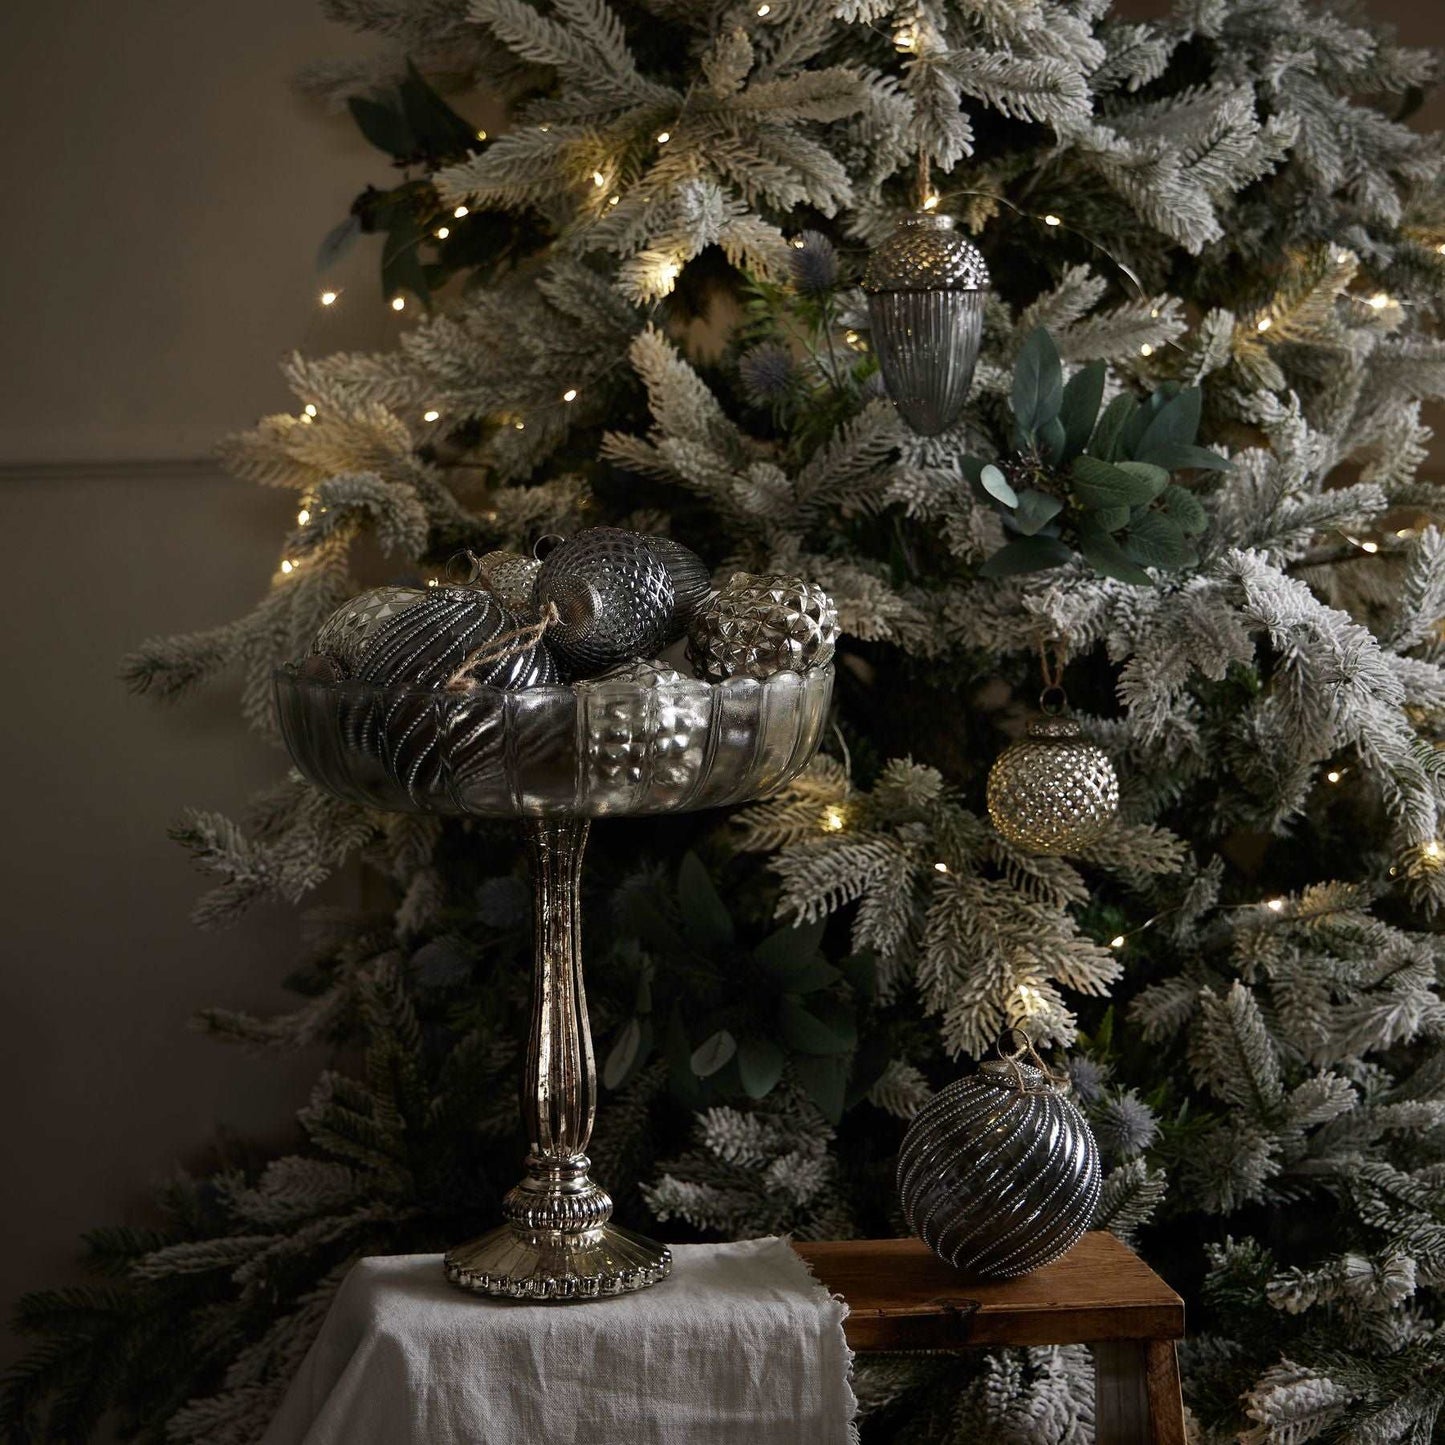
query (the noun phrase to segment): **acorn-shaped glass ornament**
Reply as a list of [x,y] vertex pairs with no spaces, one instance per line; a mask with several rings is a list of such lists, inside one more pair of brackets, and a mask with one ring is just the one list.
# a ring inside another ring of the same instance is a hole
[[534,606],[545,615],[554,607],[556,613],[546,633],[547,644],[565,670],[578,678],[594,675],[629,659],[653,655],[664,643],[675,606],[675,592],[666,564],[639,535],[613,527],[585,529],[548,550],[536,578]]
[[980,349],[985,298],[990,277],[982,253],[955,230],[954,217],[922,211],[903,220],[893,234],[870,254],[861,283],[868,299],[872,338],[886,390],[911,430],[924,436],[938,435],[956,422],[966,401]]
[[1019,1051],[982,1063],[977,1073],[946,1086],[913,1118],[900,1150],[896,1180],[907,1223],[939,1257],[974,1279],[1010,1278],[1030,1272],[1068,1252],[1090,1226],[1100,1194],[1101,1174],[1097,1145],[1086,1118],[1067,1097],[1068,1079],[1049,1071],[1024,1035]]
[[702,607],[689,630],[687,651],[697,676],[716,683],[737,675],[762,679],[785,670],[800,672],[826,664],[833,657],[838,631],[836,610],[830,596],[821,588],[794,575],[737,573]]

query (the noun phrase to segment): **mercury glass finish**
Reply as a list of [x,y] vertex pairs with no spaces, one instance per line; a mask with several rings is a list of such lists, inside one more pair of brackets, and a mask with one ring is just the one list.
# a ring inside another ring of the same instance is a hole
[[989,771],[986,799],[990,818],[997,831],[1010,842],[1044,856],[1076,852],[1099,839],[1116,816],[1119,805],[1119,779],[1106,751],[1084,738],[1077,723],[1066,717],[1046,717],[1030,723],[1027,737],[1008,746]]
[[861,283],[867,294],[872,338],[887,391],[910,428],[921,435],[937,435],[957,421],[968,395],[980,349],[985,295],[990,284],[985,258],[971,242],[954,232],[954,217],[926,212],[905,219],[888,239],[871,254]]
[[596,1076],[582,975],[579,878],[590,818],[692,810],[767,796],[797,774],[815,753],[827,717],[832,668],[710,685],[656,669],[575,685],[449,693],[317,680],[283,667],[274,676],[281,731],[297,767],[313,783],[344,798],[385,810],[521,818],[526,836],[535,898],[533,1010],[521,1105],[530,1143],[523,1179],[503,1201],[504,1225],[446,1254],[445,1275],[455,1285],[489,1295],[547,1302],[600,1298],[644,1288],[667,1276],[672,1257],[666,1247],[610,1224],[612,1200],[591,1177],[587,1153],[595,1108]]
[[1001,1279],[1028,1273],[1067,1252],[1090,1226],[1100,1193],[1101,1177],[1097,1145],[1085,1117],[1041,1071],[1026,1065],[989,1061],[976,1074],[945,1087],[916,1115],[905,1137],[898,1161],[898,1189],[908,1225],[942,1258],[974,1279]]

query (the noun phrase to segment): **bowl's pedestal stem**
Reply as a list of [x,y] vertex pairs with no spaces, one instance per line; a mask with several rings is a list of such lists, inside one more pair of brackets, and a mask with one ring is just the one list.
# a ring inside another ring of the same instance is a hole
[[586,1150],[595,1117],[596,1074],[583,982],[580,940],[580,870],[588,829],[587,819],[526,819],[524,824],[534,888],[535,956],[532,1017],[521,1106],[530,1144],[524,1179],[507,1194],[502,1207],[507,1223],[477,1239],[449,1250],[445,1258],[446,1276],[455,1285],[489,1295],[536,1300],[585,1299],[642,1289],[666,1277],[672,1259],[667,1247],[609,1224],[613,1201],[590,1177]]

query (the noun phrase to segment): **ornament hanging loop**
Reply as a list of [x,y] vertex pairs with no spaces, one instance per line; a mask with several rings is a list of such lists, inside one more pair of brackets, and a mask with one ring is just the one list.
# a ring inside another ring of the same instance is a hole
[[1039,654],[1043,685],[1039,698],[1039,708],[1048,716],[1059,716],[1068,711],[1068,700],[1063,684],[1065,657],[1061,646],[1051,648],[1041,639],[1039,646]]
[[[1008,1026],[1000,1034],[996,1047],[1001,1061],[1007,1066],[1015,1087],[1023,1094],[1036,1094],[1068,1091],[1071,1085],[1068,1076],[1051,1070],[1036,1048],[1030,1035],[1019,1026]],[[1015,1049],[1008,1051],[1008,1042],[1015,1039],[1021,1041]]]
[[456,585],[475,585],[481,574],[480,558],[470,549],[465,549],[452,555],[446,562],[443,575],[446,582]]

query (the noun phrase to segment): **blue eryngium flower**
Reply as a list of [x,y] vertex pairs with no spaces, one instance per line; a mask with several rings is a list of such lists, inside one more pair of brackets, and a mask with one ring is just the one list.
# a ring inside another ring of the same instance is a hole
[[794,383],[796,369],[793,357],[785,347],[775,342],[764,342],[743,354],[739,361],[739,374],[745,393],[752,402],[760,406],[770,406],[784,400]]
[[794,284],[800,293],[811,296],[823,295],[836,288],[839,268],[837,252],[831,241],[820,232],[803,231],[798,239],[803,243],[790,251],[790,267]]

